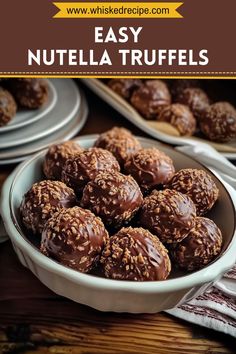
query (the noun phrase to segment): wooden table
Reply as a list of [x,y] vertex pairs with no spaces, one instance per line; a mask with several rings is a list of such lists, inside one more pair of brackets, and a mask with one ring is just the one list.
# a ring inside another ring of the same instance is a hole
[[[20,264],[9,241],[0,245],[0,353],[74,353],[174,353],[236,353],[236,347],[235,342],[231,337],[197,326],[162,313],[151,315],[147,314],[139,315],[107,313],[100,312],[58,296],[53,293],[40,283],[34,275]],[[125,126],[136,134],[145,135],[129,123],[117,113],[96,97],[86,89],[90,112],[88,122],[80,134],[99,133],[104,131],[115,125]],[[7,167],[0,167],[0,186],[13,169],[14,166]]]

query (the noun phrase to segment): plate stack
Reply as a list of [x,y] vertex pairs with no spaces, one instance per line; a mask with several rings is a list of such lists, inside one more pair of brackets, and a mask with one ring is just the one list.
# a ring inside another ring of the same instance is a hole
[[9,124],[0,128],[0,165],[20,162],[25,159],[30,155],[46,147],[55,142],[65,141],[76,135],[82,128],[87,118],[88,110],[86,101],[82,93],[74,81],[70,79],[51,79],[47,80],[48,86],[48,99],[42,107],[36,110],[20,110]]

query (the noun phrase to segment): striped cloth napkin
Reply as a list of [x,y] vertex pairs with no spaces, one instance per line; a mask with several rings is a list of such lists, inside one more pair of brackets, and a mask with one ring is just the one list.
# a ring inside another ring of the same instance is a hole
[[[177,317],[199,325],[219,331],[230,335],[236,338],[236,264],[233,269],[226,273],[223,278],[214,284],[215,285],[203,294],[192,300],[166,312]],[[206,165],[216,174],[220,175],[222,181],[226,182],[231,185],[231,191],[230,193],[236,207],[236,167],[214,149],[204,143],[202,145],[192,146],[186,146],[178,147],[177,149],[187,154]]]
[[219,281],[209,290],[195,299],[176,308],[166,311],[168,313],[184,320],[228,334],[236,338],[236,266],[231,270],[225,274],[223,278]]

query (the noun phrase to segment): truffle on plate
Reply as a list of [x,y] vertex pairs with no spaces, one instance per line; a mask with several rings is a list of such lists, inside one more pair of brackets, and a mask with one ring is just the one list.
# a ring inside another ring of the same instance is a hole
[[177,79],[172,81],[170,85],[171,87],[171,93],[174,99],[175,99],[187,88],[197,88],[201,87],[201,84],[199,80],[195,79]]
[[149,231],[142,228],[135,228],[130,227],[126,228],[123,228],[116,234],[110,237],[102,253],[101,262],[106,277],[118,280],[147,281],[163,280],[167,278],[171,269],[171,264],[169,258],[168,253],[163,244],[159,241],[157,237],[152,235]]
[[222,142],[228,142],[236,137],[236,111],[233,106],[226,102],[219,102],[211,105],[204,113],[201,117],[200,122],[200,128],[203,134],[208,138],[213,141]]
[[8,91],[1,88],[0,89],[0,127],[7,125],[12,119],[15,115],[16,114],[17,106],[15,101],[12,95]]
[[147,149],[142,149],[128,159],[125,165],[125,172],[133,176],[133,177],[137,182],[144,193],[152,189],[168,182],[173,176],[175,171],[172,159],[163,152],[155,148],[145,148]]
[[176,103],[175,103],[164,108],[160,114],[158,120],[159,121],[161,121],[169,123],[177,129],[180,135],[185,136],[189,136],[193,135],[196,129],[196,120],[193,115],[188,106],[182,104]]
[[42,235],[41,246],[41,252],[50,257],[56,260],[60,263],[76,270],[86,273],[96,266],[106,241],[108,234],[100,218],[96,217],[91,211],[78,207],[71,208],[62,210],[52,216],[45,225]]
[[138,88],[142,85],[142,81],[139,79],[111,79],[110,81],[109,79],[108,85],[111,89],[124,99],[129,100],[134,90]]
[[186,194],[191,198],[195,205],[197,211],[197,215],[202,215],[208,212],[213,206],[217,200],[219,195],[219,191],[212,177],[203,170],[193,169],[182,169],[174,174],[173,178],[169,182],[165,187],[176,190],[184,194]]
[[46,177],[49,179],[61,180],[61,176],[63,168],[67,159],[68,159],[70,155],[72,155],[77,152],[81,152],[83,150],[78,143],[77,143],[73,141],[66,141],[66,142],[50,146],[45,156],[43,164],[43,171]]
[[186,195],[174,190],[166,189],[161,191],[154,190],[149,196],[145,198],[142,206],[140,210],[139,220],[141,226],[150,230],[154,234],[158,236],[163,243],[173,243],[182,241],[187,235],[195,223],[196,212],[196,208],[192,200]]
[[143,201],[143,197],[137,182],[132,178],[134,177],[124,175],[118,172],[110,172],[102,172],[96,175],[94,179],[88,183],[84,189],[81,204],[83,207],[88,208],[93,211],[96,215],[100,216],[105,224],[117,228],[131,220],[132,218],[141,206]]
[[113,128],[101,134],[95,143],[95,146],[105,149],[111,152],[116,158],[122,167],[127,158],[138,151],[141,147],[140,143],[130,131],[124,128],[118,127],[113,127]]
[[16,100],[19,105],[25,108],[32,109],[36,109],[41,107],[45,103],[48,98],[48,87],[46,79],[32,78],[16,78],[12,79],[6,81],[6,86],[12,94]]
[[171,253],[173,260],[178,266],[178,267],[188,271],[197,270],[203,267],[213,260],[216,256],[220,253],[222,245],[222,235],[220,230],[215,223],[211,220],[207,218],[201,217],[197,217],[196,220],[195,225],[190,231],[188,235],[184,240],[179,243],[174,245],[171,251]]
[[209,107],[210,103],[210,101],[206,93],[200,88],[196,88],[190,87],[191,88],[187,88],[182,91],[181,92],[176,99],[177,102],[185,105],[189,107],[189,108],[193,114],[197,119],[201,118],[202,115],[205,110]]
[[120,170],[120,166],[115,158],[109,151],[99,148],[90,148],[81,152],[71,155],[67,160],[65,164],[64,168],[62,172],[62,181],[75,190],[76,194],[80,194],[87,183],[91,180],[96,176],[98,172],[105,171],[109,171],[114,172]]
[[73,207],[76,203],[76,197],[73,190],[65,185],[64,183],[57,181],[44,180],[40,182],[35,183],[30,189],[24,196],[20,206],[20,212],[22,221],[25,227],[29,230],[35,234],[37,233],[41,233],[46,222],[53,214],[63,208],[68,208]]
[[142,86],[133,92],[131,99],[131,103],[136,110],[139,111],[142,116],[147,119],[156,119],[158,115],[159,115],[163,108],[171,103],[171,98],[170,93],[167,86],[163,81],[159,80],[147,80]]

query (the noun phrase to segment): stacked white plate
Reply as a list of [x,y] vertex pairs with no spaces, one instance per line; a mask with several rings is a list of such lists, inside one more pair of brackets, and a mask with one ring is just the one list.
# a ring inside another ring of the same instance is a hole
[[51,79],[46,81],[48,81],[49,93],[47,102],[39,109],[35,110],[24,110],[18,111],[16,115],[10,123],[4,127],[0,127],[0,165],[20,162],[35,152],[40,150],[56,142],[66,141],[76,135],[82,128],[86,120],[88,112],[87,104],[84,95],[73,80],[69,79]]

